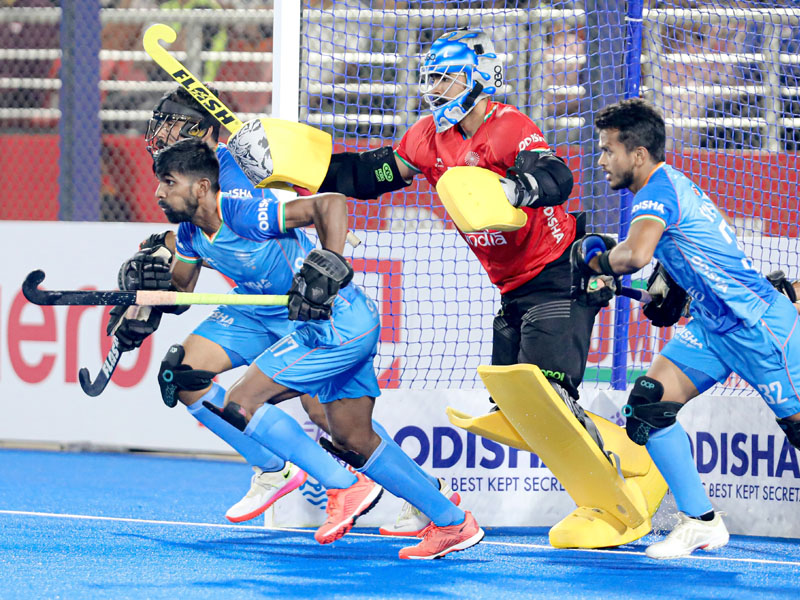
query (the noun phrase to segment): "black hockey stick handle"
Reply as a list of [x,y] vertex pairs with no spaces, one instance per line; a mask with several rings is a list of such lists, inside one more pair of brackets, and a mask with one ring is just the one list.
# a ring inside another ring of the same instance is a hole
[[90,374],[87,368],[81,368],[78,375],[80,384],[82,389],[88,396],[95,397],[100,395],[106,388],[118,364],[122,354],[119,348],[119,342],[117,337],[113,335],[111,347],[97,376],[93,382],[90,378]]
[[626,287],[619,287],[618,295],[624,296],[640,302],[643,304],[646,304],[652,301],[652,296],[645,290],[637,289]]
[[76,305],[89,306],[118,305],[127,306],[136,305],[140,306],[183,305],[241,305],[264,306],[287,306],[288,295],[246,294],[222,294],[148,290],[130,291],[73,290],[59,291],[42,290],[38,286],[43,282],[45,275],[43,271],[38,270],[29,273],[22,285],[23,295],[31,302],[38,305]]

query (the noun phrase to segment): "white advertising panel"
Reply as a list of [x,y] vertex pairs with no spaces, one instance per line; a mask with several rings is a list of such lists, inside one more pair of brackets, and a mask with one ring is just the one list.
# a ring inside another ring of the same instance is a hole
[[[452,232],[358,232],[365,244],[352,252],[359,280],[380,305],[383,332],[377,367],[385,392],[376,405],[376,417],[411,456],[436,476],[446,477],[484,526],[551,526],[575,506],[537,457],[473,436],[450,425],[443,411],[448,404],[475,415],[488,410],[487,394],[474,373],[477,366],[489,362],[492,318],[498,297],[464,243]],[[48,289],[115,289],[117,268],[158,225],[94,223],[1,222],[0,253],[4,257],[0,283],[0,440],[204,452],[230,452],[229,448],[190,417],[182,407],[168,409],[160,400],[156,378],[160,361],[170,344],[181,342],[214,307],[195,307],[180,317],[166,315],[159,330],[137,351],[124,356],[106,392],[94,399],[83,394],[77,381],[78,368],[86,366],[94,378],[110,345],[104,330],[108,307],[38,307],[26,302],[19,287],[27,273],[40,267],[48,274],[43,286]],[[795,449],[787,444],[768,407],[755,394],[697,398],[679,414],[694,447],[697,464],[715,507],[727,512],[731,532],[799,538],[800,469]],[[321,522],[324,491],[311,480],[300,491],[280,501],[269,518],[277,525],[311,525]],[[583,391],[583,406],[620,423],[619,409],[625,402],[626,394],[590,388]],[[375,525],[394,519],[401,503],[388,495],[360,524]],[[222,292],[231,289],[227,280],[209,269],[202,274],[197,291]],[[608,343],[595,344],[589,368],[607,368],[612,360]],[[313,437],[320,432],[306,420],[296,400],[281,406],[300,420]],[[782,255],[795,250],[794,241],[772,240]],[[228,386],[242,370],[219,377]],[[662,513],[675,511],[669,496]],[[670,525],[660,513],[656,524]],[[656,351],[659,340],[649,341]]]

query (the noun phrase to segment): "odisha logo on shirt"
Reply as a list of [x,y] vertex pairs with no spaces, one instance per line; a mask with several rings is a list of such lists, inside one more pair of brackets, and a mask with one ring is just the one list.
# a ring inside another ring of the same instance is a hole
[[257,215],[258,227],[263,231],[269,231],[269,221],[268,212],[270,201],[271,200],[265,199],[260,201],[257,210]]
[[479,165],[480,157],[477,152],[471,151],[466,154],[465,161],[465,165],[470,166],[475,166]]
[[641,210],[647,210],[656,211],[662,214],[666,213],[664,205],[658,202],[651,200],[643,200],[633,206],[632,211],[634,213]]
[[546,141],[542,135],[535,133],[527,137],[519,143],[519,151],[525,150],[525,149],[532,144],[537,143],[546,143]]

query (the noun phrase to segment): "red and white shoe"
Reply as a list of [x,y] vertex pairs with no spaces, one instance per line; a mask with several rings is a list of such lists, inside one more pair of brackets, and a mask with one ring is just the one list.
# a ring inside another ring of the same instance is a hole
[[[379,529],[380,535],[395,536],[420,537],[421,533],[431,521],[427,516],[418,509],[406,501],[403,505],[395,523],[382,526]],[[454,492],[445,479],[439,477],[440,489],[441,493],[453,502],[456,506],[460,505],[461,498],[458,492]]]
[[418,545],[404,548],[399,551],[399,559],[433,559],[440,558],[452,552],[464,550],[478,544],[483,538],[485,533],[479,526],[470,512],[466,511],[463,523],[441,527],[431,523],[422,532],[422,540]]
[[331,543],[339,539],[349,532],[356,522],[357,518],[371,510],[377,503],[383,492],[383,488],[360,473],[356,473],[357,482],[345,489],[327,489],[327,520],[317,531],[314,537],[321,544]]
[[235,523],[247,521],[257,517],[262,514],[279,499],[302,486],[307,478],[307,474],[288,460],[281,471],[273,472],[266,472],[257,467],[252,467],[255,472],[251,480],[251,487],[245,496],[228,510],[225,515],[228,520]]

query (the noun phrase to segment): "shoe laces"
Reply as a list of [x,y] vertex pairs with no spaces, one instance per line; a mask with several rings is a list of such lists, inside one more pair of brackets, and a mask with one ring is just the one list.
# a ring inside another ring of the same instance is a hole
[[432,521],[427,525],[419,532],[418,536],[424,540],[426,540],[428,536],[432,533],[436,527],[436,526]]
[[678,516],[678,524],[666,538],[688,543],[693,542],[699,532],[706,530],[710,530],[712,527],[711,522],[707,522],[689,517],[680,513]]
[[326,512],[329,517],[333,516],[339,509],[341,504],[341,499],[338,491],[328,490],[328,494]]
[[410,502],[405,502],[398,517],[397,522],[400,522],[414,518],[420,515],[421,511],[414,506]]

